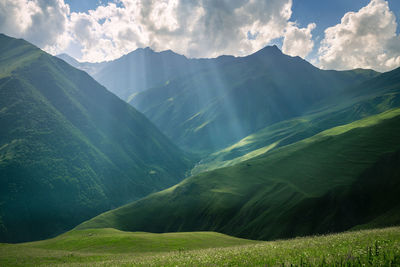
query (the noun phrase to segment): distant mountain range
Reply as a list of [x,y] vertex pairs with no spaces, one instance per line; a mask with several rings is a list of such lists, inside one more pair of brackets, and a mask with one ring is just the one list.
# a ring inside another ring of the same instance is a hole
[[64,60],[71,65],[79,69],[86,71],[100,83],[108,88],[112,92],[124,100],[127,101],[133,97],[136,93],[158,86],[163,85],[172,79],[184,74],[194,72],[200,68],[204,67],[202,63],[207,60],[188,59],[171,51],[155,52],[152,49],[148,48],[140,48],[118,59],[112,61],[97,63],[79,62],[73,58],[65,54],[58,55],[58,57]]
[[69,64],[74,67],[84,71],[91,75],[92,77],[106,66],[108,62],[95,63],[85,62],[80,62],[78,61],[74,58],[66,54],[60,54],[56,56],[61,59],[62,59]]
[[302,59],[285,55],[274,45],[263,49],[247,57],[222,56],[214,59],[188,59],[171,51],[157,53],[148,48],[136,50],[114,61],[103,63],[101,70],[93,74],[94,78],[142,112],[179,146],[187,151],[207,153],[215,151],[235,142],[254,132],[274,123],[304,114],[313,104],[326,97],[334,95],[337,91],[374,77],[379,74],[370,70],[357,70],[340,72],[320,70]]
[[0,35],[0,242],[13,242],[47,238],[65,231],[101,212],[139,198],[151,193],[175,184],[184,178],[191,165],[190,160],[143,115],[108,91],[86,73],[76,69],[57,58],[49,55],[25,41]]
[[337,91],[374,77],[378,73],[368,70],[361,70],[341,72],[320,70],[298,57],[291,57],[284,54],[275,46],[265,48],[254,54],[243,58],[234,58],[220,62],[218,58],[210,61],[210,67],[202,71],[170,81],[167,85],[147,90],[136,95],[130,103],[145,114],[153,122],[168,136],[184,149],[199,152],[213,152],[238,141],[246,136],[274,123],[298,116],[307,112],[312,105],[325,98],[334,95]]

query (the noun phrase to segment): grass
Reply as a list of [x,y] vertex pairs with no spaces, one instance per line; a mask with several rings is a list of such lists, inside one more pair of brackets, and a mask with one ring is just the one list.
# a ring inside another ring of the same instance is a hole
[[22,67],[30,62],[39,58],[44,52],[26,42],[26,41],[8,38],[4,35],[0,33],[0,41],[2,46],[2,52],[0,52],[0,78],[3,78],[9,76],[17,69]]
[[39,242],[27,243],[34,247],[55,250],[62,250],[86,252],[101,252],[124,253],[133,252],[137,253],[152,252],[162,252],[188,250],[213,247],[223,247],[235,245],[253,243],[254,241],[232,237],[222,234],[210,232],[164,233],[160,234],[140,232],[126,232],[110,228],[103,229],[73,230],[55,238]]
[[305,115],[273,124],[258,131],[223,149],[217,151],[204,157],[192,170],[190,174],[194,175],[204,171],[210,171],[214,169],[231,166],[269,152],[273,152],[274,150],[312,136],[328,129],[342,125],[345,125],[358,120],[387,111],[400,105],[400,92],[398,92],[399,85],[395,85],[388,89],[389,92],[380,92],[377,94],[367,95],[360,98],[341,99],[334,101],[327,101],[320,103],[313,108],[315,110]]
[[[392,215],[399,204],[399,178],[400,145],[398,141],[400,137],[400,109],[394,109],[350,124],[330,129],[311,137],[230,167],[222,168],[192,176],[170,189],[153,194],[140,200],[100,215],[80,225],[77,229],[110,227],[126,231],[166,232],[209,230],[246,238],[267,240],[320,233],[345,231],[357,225],[365,225],[380,217],[375,227],[389,226],[400,222],[398,217]],[[390,222],[382,217],[385,212],[389,212],[385,217],[390,218]]]
[[104,229],[72,231],[50,240],[18,244],[0,244],[0,266],[136,266],[400,266],[400,227],[394,227],[385,229],[356,231],[337,234],[265,242],[239,239],[212,232],[199,232],[158,234],[123,232],[112,229]]

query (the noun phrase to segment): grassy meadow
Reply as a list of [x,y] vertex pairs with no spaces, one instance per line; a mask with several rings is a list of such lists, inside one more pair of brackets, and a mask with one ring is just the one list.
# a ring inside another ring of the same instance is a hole
[[394,227],[385,229],[356,231],[337,234],[272,241],[255,241],[236,238],[213,232],[168,233],[164,234],[155,234],[139,232],[124,232],[113,229],[98,229],[74,230],[49,240],[17,244],[0,244],[0,266],[240,266],[400,266],[400,227]]

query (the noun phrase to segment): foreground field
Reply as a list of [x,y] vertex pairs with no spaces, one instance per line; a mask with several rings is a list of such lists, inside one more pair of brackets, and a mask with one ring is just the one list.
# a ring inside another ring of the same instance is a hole
[[134,265],[157,266],[287,266],[400,266],[400,227],[377,230],[367,230],[331,235],[268,242],[245,240],[211,232],[174,233],[162,234],[138,233],[124,232],[112,229],[75,230],[50,240],[18,244],[0,244],[0,266],[90,266],[130,266]]

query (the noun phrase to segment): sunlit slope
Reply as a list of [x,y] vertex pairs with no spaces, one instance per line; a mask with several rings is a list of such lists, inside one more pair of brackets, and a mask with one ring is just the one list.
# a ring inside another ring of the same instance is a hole
[[197,232],[175,233],[166,233],[160,234],[141,232],[126,232],[110,228],[106,229],[73,230],[55,238],[37,242],[24,243],[30,247],[53,250],[64,250],[69,251],[92,252],[117,253],[131,252],[132,253],[145,252],[159,252],[198,249],[214,247],[224,247],[256,243],[255,241],[237,238],[213,232]]
[[400,264],[400,231],[398,227],[383,229],[351,232],[331,235],[301,238],[264,242],[233,238],[225,235],[209,232],[176,233],[158,234],[122,232],[112,229],[91,229],[80,231],[72,231],[50,240],[19,244],[0,244],[0,266],[156,266],[396,266]]
[[9,242],[38,239],[48,237],[69,229],[86,220],[108,209],[121,205],[172,185],[184,178],[189,162],[183,153],[178,149],[154,126],[140,113],[101,86],[85,73],[74,68],[57,58],[50,56],[27,42],[0,35],[0,240]]
[[186,179],[178,185],[122,207],[100,215],[80,225],[77,229],[113,227],[121,230],[159,232],[209,230],[254,239],[268,239],[345,230],[358,225],[365,224],[386,214],[387,219],[374,226],[390,225],[399,223],[398,213],[400,186],[399,172],[400,160],[400,109],[395,109],[378,115],[325,131],[317,135],[250,160],[233,166],[199,174]]
[[274,124],[246,137],[234,144],[211,154],[201,160],[192,171],[192,175],[203,171],[233,165],[239,162],[255,157],[259,155],[314,135],[324,130],[337,126],[346,124],[400,106],[400,68],[390,72],[382,74],[375,78],[354,87],[344,89],[336,97],[328,99],[316,104],[306,115]]
[[345,87],[352,85],[375,76],[376,72],[364,70],[359,70],[344,72],[320,70],[298,57],[291,57],[283,54],[276,46],[265,48],[250,56],[235,58],[225,57],[210,60],[208,67],[199,71],[181,76],[160,87],[152,88],[134,96],[130,103],[142,112],[168,136],[183,148],[194,151],[207,152],[222,148],[237,141],[254,132],[274,123],[301,115],[314,103],[331,95]]

